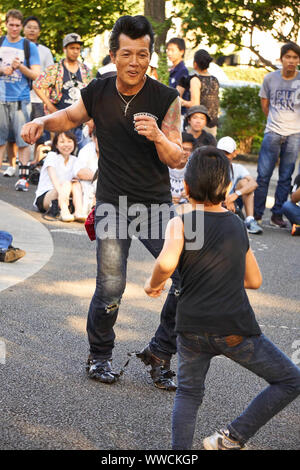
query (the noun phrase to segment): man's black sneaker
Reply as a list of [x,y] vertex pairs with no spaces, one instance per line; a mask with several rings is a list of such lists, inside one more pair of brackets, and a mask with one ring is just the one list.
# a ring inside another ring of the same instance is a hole
[[86,368],[89,378],[100,381],[104,383],[111,384],[117,381],[120,375],[112,371],[111,365],[110,361],[105,359],[101,360],[93,359],[89,357],[87,363]]
[[175,391],[177,387],[172,379],[176,374],[170,370],[170,361],[160,359],[151,352],[149,345],[140,352],[135,354],[138,358],[146,365],[151,365],[150,375],[153,381],[154,385],[158,388],[169,391]]
[[287,227],[287,223],[283,221],[282,216],[283,215],[272,214],[270,221],[270,225],[275,226],[281,228],[285,228]]

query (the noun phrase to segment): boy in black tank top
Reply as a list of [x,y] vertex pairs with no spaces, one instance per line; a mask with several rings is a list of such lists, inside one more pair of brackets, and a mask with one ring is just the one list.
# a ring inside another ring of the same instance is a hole
[[168,278],[177,266],[181,277],[181,291],[177,308],[176,324],[178,359],[178,386],[174,403],[172,423],[172,449],[191,449],[198,410],[203,398],[205,379],[212,357],[223,354],[263,378],[270,384],[248,407],[242,414],[223,429],[204,440],[204,448],[210,450],[240,450],[251,437],[269,420],[300,394],[300,369],[262,334],[248,299],[245,288],[256,289],[260,287],[262,280],[260,271],[253,253],[249,245],[248,236],[243,222],[233,213],[223,208],[222,204],[230,187],[230,170],[228,160],[224,154],[214,147],[204,147],[194,151],[188,163],[185,175],[185,187],[191,203],[184,213],[170,221],[167,227],[164,247],[156,261],[152,274],[145,284],[145,292],[153,298],[160,295]]

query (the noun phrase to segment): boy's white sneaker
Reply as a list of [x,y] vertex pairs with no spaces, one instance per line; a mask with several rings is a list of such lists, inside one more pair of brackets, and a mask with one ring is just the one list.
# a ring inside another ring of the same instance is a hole
[[212,436],[207,437],[203,441],[204,449],[207,450],[246,450],[245,446],[243,446],[237,441],[231,438],[228,429],[215,432]]

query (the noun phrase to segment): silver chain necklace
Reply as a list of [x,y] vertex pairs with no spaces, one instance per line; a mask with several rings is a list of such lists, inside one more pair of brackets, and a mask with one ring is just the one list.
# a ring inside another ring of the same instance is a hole
[[115,82],[117,92],[119,96],[125,105],[124,112],[124,114],[125,118],[130,104],[143,88],[143,87],[145,83],[145,76],[144,81],[144,83],[141,89],[127,102],[123,97],[119,91],[117,87],[117,83]]

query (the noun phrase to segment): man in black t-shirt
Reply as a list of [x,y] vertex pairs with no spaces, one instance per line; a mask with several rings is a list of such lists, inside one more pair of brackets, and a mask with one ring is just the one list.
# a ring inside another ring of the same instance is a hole
[[[163,203],[169,208],[171,197],[168,167],[175,168],[181,163],[182,151],[180,124],[180,104],[177,91],[145,75],[150,61],[154,38],[151,25],[145,17],[139,15],[134,17],[125,16],[118,19],[110,37],[110,55],[117,68],[117,76],[94,81],[81,91],[81,99],[69,108],[35,120],[23,128],[22,135],[27,142],[33,143],[45,128],[50,131],[67,130],[94,118],[100,153],[95,218],[97,241],[97,272],[96,289],[90,305],[87,328],[90,350],[87,368],[89,377],[107,383],[115,382],[118,375],[111,370],[111,360],[115,336],[113,328],[116,321],[120,303],[126,284],[126,267],[131,240],[130,231],[134,222],[133,207],[142,214],[137,219],[141,227],[146,225],[148,230],[139,236],[140,240],[156,258],[163,247],[162,217],[150,217],[153,207]],[[160,324],[149,344],[137,356],[147,365],[151,365],[151,376],[156,387],[167,390],[175,390],[170,363],[171,356],[176,353],[175,317],[179,286],[179,275],[175,272],[172,285],[162,311]]]

